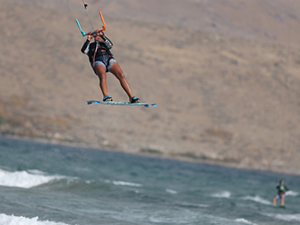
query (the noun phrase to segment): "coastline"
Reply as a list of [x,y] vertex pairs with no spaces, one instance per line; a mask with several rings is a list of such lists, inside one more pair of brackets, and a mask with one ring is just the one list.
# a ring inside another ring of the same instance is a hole
[[[191,27],[151,20],[105,15],[106,21],[110,28],[106,34],[114,43],[114,56],[123,69],[135,95],[143,101],[157,103],[157,108],[100,106],[86,104],[87,100],[97,100],[102,98],[98,78],[94,75],[86,57],[79,51],[85,38],[81,37],[73,20],[72,13],[67,10],[48,7],[47,1],[40,1],[39,5],[20,3],[13,4],[9,1],[0,0],[2,5],[0,13],[3,17],[3,30],[0,34],[3,46],[3,52],[0,56],[0,135],[25,137],[37,140],[127,153],[234,167],[293,174],[300,174],[300,128],[300,110],[299,43],[291,38],[287,44],[288,32],[277,32],[288,28],[293,30],[293,35],[299,35],[300,29],[299,22],[290,16],[279,24],[276,14],[283,13],[280,8],[269,8],[273,13],[266,14],[261,8],[259,1],[248,2],[253,8],[241,7],[238,15],[233,7],[237,2],[233,0],[220,4],[216,0],[209,3],[219,11],[206,12],[186,15],[191,22],[195,16],[207,16],[209,29]],[[115,78],[108,74],[109,94],[116,100],[127,100],[126,95]],[[236,20],[242,13],[254,13],[263,21],[269,21],[268,26],[264,26],[257,20]],[[233,31],[241,31],[229,21],[240,22],[240,27],[248,28],[251,21],[253,30],[244,31],[253,37],[238,34]],[[16,42],[12,42],[14,35],[11,31],[11,26],[16,30],[29,30]],[[186,13],[195,6],[189,1],[184,1]],[[300,7],[296,4],[294,9],[285,9],[289,16]],[[209,21],[219,17],[219,22],[212,27]],[[92,20],[99,21],[98,14],[92,15]],[[138,4],[144,4],[146,9],[150,1],[144,1]],[[133,9],[129,7],[125,13],[130,15]],[[82,24],[88,24],[87,20],[82,19]],[[222,32],[221,25],[229,32]],[[16,64],[16,58],[23,58]],[[164,2],[155,1],[159,6]],[[173,4],[174,10],[179,5]]]
[[17,140],[24,141],[30,141],[40,143],[55,145],[59,145],[78,148],[82,148],[95,151],[110,151],[114,152],[127,154],[132,155],[136,155],[144,157],[149,157],[161,159],[172,160],[192,163],[196,163],[213,166],[218,166],[236,169],[243,170],[250,170],[260,172],[267,172],[281,175],[285,175],[300,176],[300,172],[296,173],[292,171],[291,172],[287,171],[285,172],[273,170],[269,170],[264,168],[243,167],[233,164],[234,163],[223,162],[219,160],[211,160],[195,158],[191,155],[186,155],[186,157],[182,156],[168,155],[170,156],[159,154],[159,156],[157,152],[141,152],[135,153],[105,146],[99,147],[93,147],[88,144],[82,143],[71,142],[60,140],[50,139],[35,137],[30,137],[15,135],[1,135],[0,138]]

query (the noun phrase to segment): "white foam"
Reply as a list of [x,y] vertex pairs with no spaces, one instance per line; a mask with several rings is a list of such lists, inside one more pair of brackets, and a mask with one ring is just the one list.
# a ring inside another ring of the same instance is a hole
[[231,193],[228,191],[221,191],[223,192],[216,193],[212,195],[212,197],[221,198],[230,198],[231,197]]
[[57,179],[61,179],[64,177],[60,176],[49,176],[40,171],[35,170],[30,172],[24,171],[9,172],[0,169],[0,185],[3,186],[15,187],[24,188],[32,188],[32,187],[47,183],[53,180]]
[[59,222],[59,223],[48,221],[38,221],[38,217],[30,218],[21,217],[13,216],[15,215],[9,216],[4,214],[0,214],[0,224],[3,225],[67,225],[67,224]]
[[203,204],[199,204],[187,203],[181,202],[174,205],[185,207],[192,207],[201,208],[205,208],[209,207],[209,205]]
[[259,196],[254,196],[256,197],[251,196],[247,196],[242,199],[247,200],[249,200],[260,203],[266,205],[272,205],[272,202],[264,199]]
[[256,224],[249,221],[243,218],[239,218],[234,221],[239,222],[252,225],[256,225]]
[[166,192],[172,194],[177,194],[178,192],[174,190],[170,189],[166,189]]
[[143,185],[140,184],[128,182],[120,181],[113,181],[114,186],[115,185],[122,186],[129,186],[136,187],[140,187]]
[[266,216],[274,218],[278,220],[289,221],[287,222],[295,221],[299,221],[300,223],[300,214],[264,214],[262,215],[266,215]]
[[299,195],[299,193],[294,191],[287,191],[286,194],[286,196],[294,196],[294,197]]

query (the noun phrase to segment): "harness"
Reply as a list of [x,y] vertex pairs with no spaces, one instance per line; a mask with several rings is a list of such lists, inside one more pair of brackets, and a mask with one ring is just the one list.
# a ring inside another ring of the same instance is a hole
[[281,195],[285,193],[286,191],[286,189],[284,185],[279,184],[277,188],[278,190],[278,194]]
[[94,65],[96,61],[101,61],[106,67],[106,72],[108,72],[108,66],[111,59],[113,59],[113,55],[110,50],[106,43],[105,42],[101,42],[97,40],[95,44],[95,49],[91,49],[92,52],[94,52],[92,61],[90,57],[90,60],[94,68],[95,65]]

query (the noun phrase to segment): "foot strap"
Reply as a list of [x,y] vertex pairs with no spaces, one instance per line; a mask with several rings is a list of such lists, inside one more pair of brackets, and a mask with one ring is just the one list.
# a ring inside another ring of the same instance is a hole
[[112,97],[111,97],[108,95],[104,97],[103,100],[104,101],[108,101],[106,100],[113,101]]
[[140,99],[134,96],[131,100],[130,102],[133,103],[135,103],[139,101]]

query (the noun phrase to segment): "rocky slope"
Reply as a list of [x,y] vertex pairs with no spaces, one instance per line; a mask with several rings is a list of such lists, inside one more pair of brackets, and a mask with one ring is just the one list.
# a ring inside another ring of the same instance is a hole
[[[158,8],[158,1],[116,1],[102,2],[108,29],[106,33],[113,41],[115,57],[122,67],[135,94],[145,101],[158,103],[158,108],[97,106],[86,106],[86,100],[102,98],[96,77],[89,66],[86,56],[80,53],[81,46],[85,39],[81,37],[66,4],[55,1],[10,1],[0,0],[1,47],[0,64],[0,131],[3,136],[11,135],[48,140],[133,153],[219,164],[241,168],[249,168],[300,174],[300,159],[299,98],[300,77],[299,72],[300,56],[297,39],[300,33],[299,20],[295,13],[297,6],[290,2],[278,0],[245,2],[233,0],[199,1],[182,1],[177,5],[166,1]],[[115,100],[126,100],[126,96],[113,76],[109,74],[109,91]],[[75,13],[79,15],[81,24],[90,25],[76,1],[71,1],[74,5]],[[98,14],[91,12],[92,20],[99,21]]]

